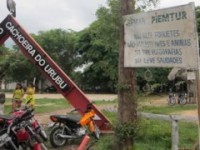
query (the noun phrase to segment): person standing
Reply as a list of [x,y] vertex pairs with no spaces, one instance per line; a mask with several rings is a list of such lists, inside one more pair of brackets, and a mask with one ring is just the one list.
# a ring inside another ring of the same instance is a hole
[[19,82],[18,84],[17,82],[16,87],[13,93],[12,102],[12,108],[13,112],[16,108],[20,108],[21,106],[24,94],[24,90],[21,84]]
[[26,90],[26,96],[27,94],[25,101],[26,99],[25,103],[26,105],[32,108],[34,108],[35,104],[35,97],[34,96],[35,92],[35,88],[33,84],[34,83],[29,83]]

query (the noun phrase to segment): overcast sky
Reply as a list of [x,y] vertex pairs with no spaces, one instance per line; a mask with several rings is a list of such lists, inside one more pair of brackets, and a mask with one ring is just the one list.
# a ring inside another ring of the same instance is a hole
[[[101,6],[105,6],[107,1],[108,0],[15,0],[17,9],[17,19],[22,26],[24,27],[27,32],[32,33],[36,33],[39,31],[53,29],[55,28],[70,29],[77,31],[79,31],[87,27],[96,19],[95,14],[96,10]],[[189,3],[192,0],[160,0],[161,2],[158,8],[162,8],[167,7],[180,5]],[[6,0],[0,0],[0,20],[3,20],[7,16],[8,12],[6,5]],[[194,0],[196,6],[200,6],[200,0]]]

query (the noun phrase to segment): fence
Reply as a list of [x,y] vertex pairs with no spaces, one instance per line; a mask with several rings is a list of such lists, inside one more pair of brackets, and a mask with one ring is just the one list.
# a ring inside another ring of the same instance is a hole
[[159,114],[145,113],[140,113],[138,114],[144,117],[144,118],[153,119],[162,120],[172,122],[172,130],[171,134],[172,140],[172,148],[170,149],[174,150],[178,150],[179,148],[178,149],[179,141],[179,128],[178,123],[181,119],[181,121],[190,122],[196,122],[198,121],[198,117],[181,116],[177,115],[163,115]]

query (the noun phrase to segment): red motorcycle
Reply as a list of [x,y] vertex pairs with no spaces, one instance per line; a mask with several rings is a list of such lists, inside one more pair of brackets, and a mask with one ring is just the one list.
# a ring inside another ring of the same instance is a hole
[[8,117],[1,117],[0,115],[0,120],[2,120],[0,128],[3,129],[7,128],[11,123],[12,125],[13,120],[15,120],[15,118],[22,118],[22,116],[28,112],[31,112],[29,116],[28,115],[25,120],[23,116],[23,120],[13,126],[11,134],[12,140],[15,144],[17,148],[21,147],[24,150],[30,149],[35,150],[47,150],[46,146],[43,143],[42,139],[47,139],[47,137],[45,133],[39,123],[34,118],[33,109],[27,108],[24,109],[15,111]]
[[[28,120],[27,124],[29,124],[32,129],[35,133],[39,135],[39,136],[43,141],[47,141],[48,139],[47,135],[44,129],[41,125],[34,117],[34,116],[29,120]],[[23,107],[25,108],[18,109],[11,113],[13,116],[19,116],[23,114],[26,109],[28,109],[28,107]]]
[[15,135],[17,135],[15,130],[16,126],[17,126],[24,121],[32,117],[31,112],[33,111],[27,110],[25,113],[20,116],[16,117],[10,116],[5,116],[1,115],[0,118],[0,126],[1,124],[0,131],[0,149],[5,150],[18,150],[17,136]]

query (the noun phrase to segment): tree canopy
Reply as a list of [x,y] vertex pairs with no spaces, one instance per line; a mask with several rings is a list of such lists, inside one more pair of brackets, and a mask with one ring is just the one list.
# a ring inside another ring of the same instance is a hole
[[[71,30],[57,29],[53,29],[46,31],[41,31],[36,34],[32,34],[33,37],[41,46],[63,70],[67,74],[84,90],[94,92],[116,92],[116,90],[118,79],[118,69],[119,47],[119,43],[120,7],[119,0],[107,0],[107,6],[100,6],[96,12],[97,19],[88,27],[81,31],[77,32]],[[7,79],[16,81],[29,80],[34,77],[41,80],[43,79],[40,74],[34,67],[20,52],[16,46],[9,49],[1,45],[0,50],[0,73],[6,75]],[[170,70],[165,68],[149,68],[145,69],[137,69],[137,82],[139,87],[144,86],[147,82],[152,85],[164,84],[168,84],[167,76]],[[146,1],[142,0],[136,0],[136,11],[143,11],[143,9],[151,8],[159,1],[155,0],[150,0]],[[196,7],[197,28],[199,34],[200,32],[200,7]],[[151,80],[146,80],[144,76],[147,69],[153,74]]]

